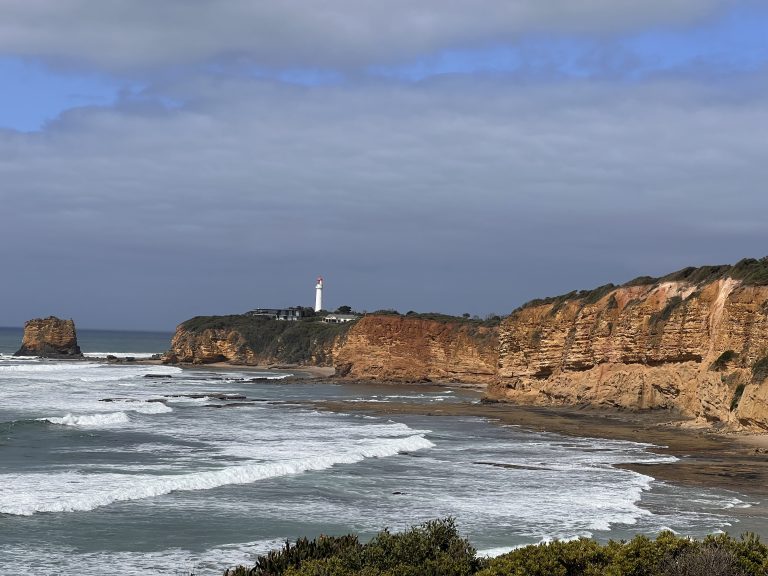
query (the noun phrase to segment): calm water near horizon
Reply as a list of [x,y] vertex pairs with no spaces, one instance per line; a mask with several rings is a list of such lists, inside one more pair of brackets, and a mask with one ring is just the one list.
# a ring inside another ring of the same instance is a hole
[[[84,353],[102,355],[112,353],[124,354],[135,353],[142,355],[167,351],[170,345],[173,332],[82,329],[78,328],[77,333],[78,343]],[[0,327],[0,354],[12,354],[20,348],[23,335],[23,327]]]
[[[315,410],[313,400],[370,401],[372,406],[401,400],[434,405],[478,401],[477,392],[449,388],[317,382],[281,384],[282,373],[239,371],[182,370],[177,367],[103,364],[95,360],[60,362],[10,357],[20,344],[21,329],[0,330],[0,574],[23,573],[96,575],[108,568],[110,574],[220,574],[231,564],[253,562],[254,556],[280,544],[286,538],[355,531],[366,539],[385,526],[397,530],[428,519],[451,515],[478,549],[489,552],[557,537],[625,538],[671,529],[694,537],[721,530],[737,534],[747,530],[766,533],[767,520],[750,513],[758,501],[731,492],[674,486],[612,465],[629,462],[670,462],[674,459],[650,453],[647,445],[611,440],[567,437],[496,424],[477,418],[340,414]],[[166,350],[171,334],[78,330],[83,352],[147,354]]]

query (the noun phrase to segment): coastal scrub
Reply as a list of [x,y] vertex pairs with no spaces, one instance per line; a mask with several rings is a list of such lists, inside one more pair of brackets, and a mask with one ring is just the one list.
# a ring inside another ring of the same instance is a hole
[[685,538],[668,531],[660,533],[656,540],[640,535],[629,541],[610,541],[604,545],[586,538],[569,541],[556,541],[522,547],[493,559],[477,558],[475,549],[459,534],[454,519],[448,518],[425,523],[398,534],[384,530],[366,544],[361,544],[354,534],[338,537],[322,536],[313,540],[302,538],[293,545],[287,542],[284,548],[259,557],[252,568],[240,567],[227,570],[224,576],[704,576],[768,576],[768,549],[755,534],[746,534],[737,539],[726,534],[712,535],[700,541]]

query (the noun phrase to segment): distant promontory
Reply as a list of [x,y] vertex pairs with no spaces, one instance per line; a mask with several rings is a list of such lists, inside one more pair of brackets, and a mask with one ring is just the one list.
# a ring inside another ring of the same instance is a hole
[[83,356],[77,341],[76,329],[73,319],[64,320],[50,315],[50,317],[29,320],[25,324],[21,348],[14,354],[18,356],[36,356],[48,358],[82,358]]

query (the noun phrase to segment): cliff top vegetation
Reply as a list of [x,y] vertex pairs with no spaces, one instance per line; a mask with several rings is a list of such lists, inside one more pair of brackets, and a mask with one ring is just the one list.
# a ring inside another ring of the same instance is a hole
[[187,332],[198,333],[208,329],[217,330],[237,331],[243,337],[247,346],[254,350],[259,350],[264,357],[278,359],[283,362],[300,364],[323,361],[326,349],[331,347],[336,337],[347,332],[353,323],[334,324],[321,322],[318,317],[297,321],[281,321],[264,316],[245,315],[203,316],[195,317],[181,324],[181,328]]
[[741,281],[743,285],[752,286],[763,286],[768,285],[768,256],[758,259],[746,258],[733,265],[713,265],[698,267],[688,267],[660,277],[641,276],[620,285],[610,283],[590,290],[576,290],[561,295],[531,300],[519,307],[516,311],[535,306],[550,304],[563,304],[568,301],[580,300],[584,305],[593,304],[617,288],[637,286],[651,286],[667,282],[686,282],[693,285],[700,286],[725,278],[730,278]]
[[385,309],[367,313],[367,315],[378,315],[403,317],[411,319],[419,319],[428,320],[445,323],[465,324],[488,327],[494,327],[499,325],[503,318],[496,314],[489,314],[482,318],[478,316],[473,316],[468,313],[458,316],[435,312],[420,313],[413,310],[401,315],[397,310],[389,309]]

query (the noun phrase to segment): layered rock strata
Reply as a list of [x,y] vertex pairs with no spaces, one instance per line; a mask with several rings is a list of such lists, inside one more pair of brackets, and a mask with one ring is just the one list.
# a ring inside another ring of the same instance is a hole
[[74,320],[64,320],[51,316],[52,317],[30,320],[25,323],[23,338],[21,347],[14,355],[19,356],[37,356],[51,358],[83,358],[82,353],[78,344]]
[[623,286],[609,286],[528,303],[496,325],[432,315],[373,314],[347,326],[330,328],[320,323],[267,321],[264,325],[247,316],[197,318],[180,325],[166,360],[201,363],[223,360],[244,365],[287,362],[335,367],[338,376],[364,380],[461,382],[486,385],[489,398],[525,404],[606,407],[631,410],[664,409],[695,418],[700,423],[733,428],[768,429],[768,260],[745,260],[733,266],[689,268],[660,279],[640,278]]
[[257,316],[241,315],[226,316],[196,317],[179,325],[172,340],[170,349],[163,357],[164,363],[181,363],[204,364],[223,362],[241,365],[297,364],[315,366],[332,366],[333,360],[332,350],[336,339],[347,330],[350,326],[315,322],[297,322],[273,320]]
[[584,297],[564,297],[523,307],[504,320],[500,329],[498,379],[488,392],[492,397],[522,403],[542,405],[583,405],[633,409],[672,409],[706,422],[768,429],[768,392],[763,365],[768,363],[768,287],[748,285],[727,276],[701,285],[681,280],[597,290]]
[[498,337],[497,328],[483,326],[476,323],[456,321],[440,321],[425,319],[383,315],[364,317],[353,326],[344,339],[338,340],[333,352],[335,366],[339,375],[361,380],[466,382],[487,384],[495,378],[498,358]]
[[336,366],[338,376],[359,379],[417,382],[435,380],[488,383],[496,374],[498,336],[496,328],[480,326],[473,322],[441,321],[392,315],[369,315],[356,322],[345,325],[326,324],[315,322],[285,322],[246,316],[214,317],[189,320],[178,327],[164,361],[203,364],[223,361],[235,364],[258,365],[293,363],[317,366]]

